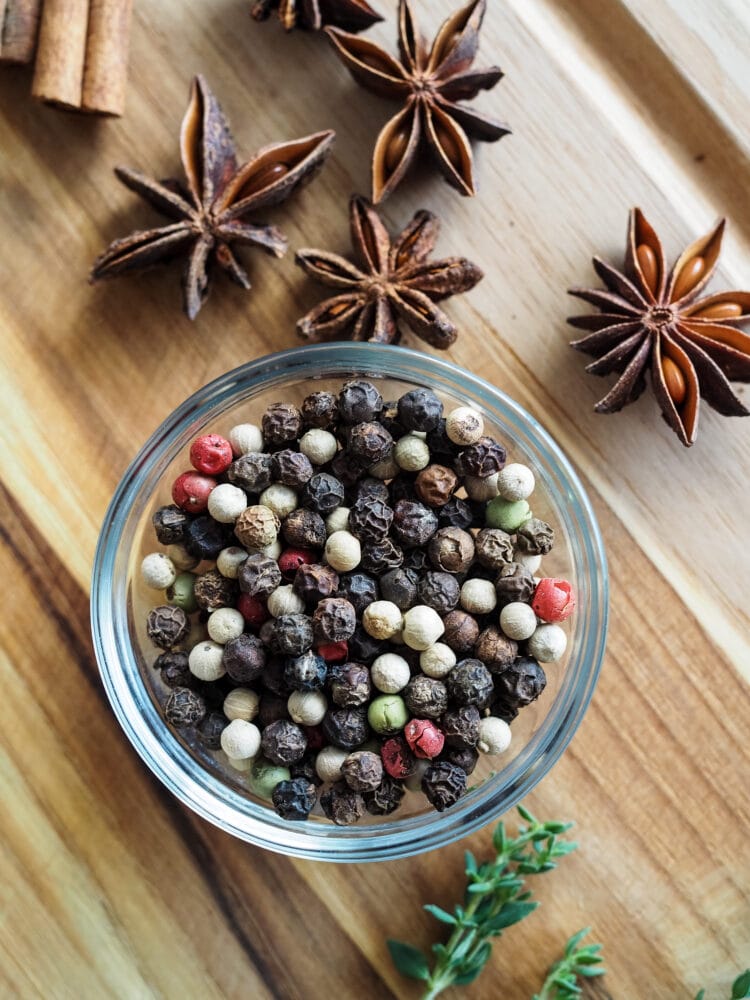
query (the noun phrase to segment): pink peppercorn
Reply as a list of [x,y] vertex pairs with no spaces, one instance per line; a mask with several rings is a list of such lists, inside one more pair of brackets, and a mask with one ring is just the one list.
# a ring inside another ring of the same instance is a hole
[[345,662],[348,658],[348,643],[345,641],[339,641],[319,644],[316,648],[317,653],[328,663],[338,663]]
[[218,434],[208,434],[196,438],[192,443],[189,454],[192,465],[200,472],[210,475],[217,475],[225,471],[233,461],[233,454],[230,442]]
[[237,608],[240,612],[247,623],[258,627],[270,618],[270,615],[262,601],[256,597],[245,593],[241,593],[237,601]]
[[413,719],[405,726],[404,733],[407,743],[416,756],[425,759],[431,759],[439,755],[443,748],[445,739],[443,732],[431,720]]
[[217,484],[215,479],[191,470],[183,473],[174,481],[172,488],[172,499],[182,509],[190,513],[200,513],[206,510],[209,495]]
[[312,564],[316,563],[318,558],[312,550],[301,548],[290,548],[281,553],[278,560],[278,565],[283,577],[288,580],[292,580],[300,566],[308,564]]
[[531,605],[533,610],[539,618],[547,622],[557,622],[565,620],[575,611],[576,601],[572,586],[568,581],[554,578],[542,578],[538,584]]
[[381,747],[381,756],[385,770],[393,779],[402,780],[414,772],[416,765],[416,761],[404,738],[399,736],[386,740]]

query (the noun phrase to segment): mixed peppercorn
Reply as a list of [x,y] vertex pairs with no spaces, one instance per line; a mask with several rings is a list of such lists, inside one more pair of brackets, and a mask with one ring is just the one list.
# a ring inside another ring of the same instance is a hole
[[569,582],[535,575],[554,542],[552,527],[534,516],[528,502],[535,484],[529,467],[506,463],[505,447],[485,433],[481,413],[463,405],[446,414],[434,392],[422,387],[385,402],[373,382],[354,378],[337,393],[313,392],[299,407],[282,401],[268,406],[259,424],[236,425],[227,436],[204,434],[190,446],[191,466],[172,483],[172,501],[153,514],[154,531],[166,550],[146,555],[140,570],[144,585],[164,592],[164,601],[147,614],[147,636],[161,651],[153,663],[168,691],[163,713],[169,726],[190,730],[207,750],[218,752],[287,820],[305,820],[316,806],[337,825],[394,812],[407,791],[421,790],[435,809],[443,811],[463,796],[480,754],[501,755],[511,744],[510,722],[545,689],[544,663],[562,658],[567,642],[561,623],[576,609]]

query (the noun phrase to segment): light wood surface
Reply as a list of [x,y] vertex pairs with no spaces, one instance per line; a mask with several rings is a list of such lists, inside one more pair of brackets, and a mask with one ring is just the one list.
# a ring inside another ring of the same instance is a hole
[[[177,136],[192,73],[204,72],[232,120],[240,151],[332,126],[339,132],[334,156],[314,185],[273,215],[292,245],[348,249],[346,202],[350,192],[368,190],[369,149],[391,106],[358,90],[321,39],[250,22],[244,0],[142,0],[135,8],[127,113],[121,121],[96,121],[37,106],[30,98],[30,70],[3,70],[0,80],[0,327],[2,339],[2,606],[0,640],[0,995],[9,997],[370,998],[414,998],[418,991],[391,968],[383,941],[389,935],[427,944],[437,928],[420,903],[451,904],[461,884],[461,848],[487,849],[489,830],[437,853],[391,864],[337,868],[272,856],[225,836],[180,807],[145,770],[113,720],[93,661],[88,622],[89,575],[98,528],[114,486],[141,442],[175,405],[205,381],[246,359],[295,343],[294,322],[321,294],[292,264],[253,255],[251,294],[220,282],[194,325],[181,317],[178,270],[89,288],[87,268],[108,241],[156,218],[112,177],[120,162],[165,177],[178,171]],[[473,257],[488,273],[478,289],[447,307],[465,331],[449,356],[510,392],[554,433],[587,482],[605,535],[612,580],[612,625],[605,667],[593,704],[569,751],[527,802],[540,816],[576,819],[581,850],[537,887],[542,909],[499,942],[487,973],[463,994],[481,1000],[528,998],[568,934],[588,924],[605,947],[609,976],[591,995],[643,1000],[688,1000],[705,984],[708,1000],[724,1000],[735,972],[750,963],[748,545],[750,421],[727,421],[705,408],[697,446],[685,451],[659,417],[649,394],[619,417],[591,412],[604,384],[583,374],[583,358],[566,348],[567,285],[592,282],[591,253],[621,259],[628,208],[640,203],[673,255],[722,214],[731,222],[716,289],[750,286],[750,9],[744,0],[490,0],[479,63],[500,62],[508,76],[480,103],[509,120],[515,135],[479,151],[481,194],[470,202],[423,173],[387,202],[386,217],[395,228],[421,206],[438,211],[445,223],[440,249]],[[451,5],[433,0],[419,6],[431,30]],[[372,34],[392,46],[391,22]]]

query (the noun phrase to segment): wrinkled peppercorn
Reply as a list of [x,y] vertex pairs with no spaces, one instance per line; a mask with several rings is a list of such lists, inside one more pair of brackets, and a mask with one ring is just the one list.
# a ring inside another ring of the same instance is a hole
[[189,665],[188,653],[183,651],[167,651],[160,654],[154,662],[154,668],[160,671],[163,682],[170,688],[183,687],[191,687],[196,679],[190,672]]
[[366,710],[358,707],[338,707],[327,712],[322,724],[325,735],[330,743],[347,750],[353,750],[360,746],[367,740],[369,733]]
[[248,683],[258,678],[263,672],[267,662],[266,650],[262,641],[257,637],[246,632],[234,639],[229,641],[224,647],[222,663],[226,672],[231,679],[240,684]]
[[464,654],[472,651],[479,634],[479,626],[475,618],[470,614],[457,608],[444,617],[444,631],[441,641],[447,645],[457,654]]
[[326,529],[325,522],[322,516],[314,511],[303,508],[297,508],[285,517],[281,526],[282,535],[287,543],[292,546],[307,549],[321,548],[325,545],[326,537]]
[[328,667],[325,661],[322,657],[310,650],[301,655],[287,660],[284,669],[284,677],[287,684],[290,688],[300,691],[310,691],[320,689],[326,681]]
[[352,457],[370,466],[386,458],[391,452],[393,445],[392,435],[379,422],[363,422],[350,427],[347,437],[347,453]]
[[340,480],[328,473],[320,472],[312,476],[302,489],[300,496],[302,505],[322,515],[327,514],[342,504],[344,497],[344,487]]
[[452,701],[459,705],[475,705],[481,708],[487,705],[492,697],[494,691],[493,678],[484,663],[474,658],[468,658],[458,662],[446,679],[448,693]]
[[357,482],[354,492],[354,503],[358,500],[367,500],[371,501],[378,500],[386,504],[389,504],[390,493],[387,484],[380,480],[370,477],[366,477]]
[[426,550],[418,548],[414,548],[406,551],[403,559],[402,568],[410,570],[421,575],[430,568],[431,564]]
[[479,736],[480,713],[475,704],[461,706],[446,711],[441,720],[441,727],[445,735],[447,745],[453,747],[475,747]]
[[466,531],[458,528],[441,528],[433,535],[428,546],[428,554],[435,568],[451,573],[464,573],[469,567],[473,559],[475,549],[473,537]]
[[347,573],[340,574],[339,586],[336,596],[346,598],[353,606],[359,616],[369,604],[379,599],[379,590],[377,580],[365,573],[355,571]]
[[350,661],[345,663],[333,665],[329,670],[330,692],[333,702],[342,707],[355,707],[366,705],[370,698],[372,691],[372,687],[369,668],[361,663]]
[[533,577],[529,570],[524,566],[514,562],[502,565],[494,582],[498,600],[498,608],[502,608],[507,604],[517,602],[526,603],[530,602],[536,587]]
[[367,811],[372,815],[388,815],[394,812],[400,805],[405,793],[404,787],[388,775],[384,775],[380,786],[372,791],[365,792],[363,797]]
[[365,474],[369,467],[367,463],[361,459],[356,458],[350,455],[347,451],[342,449],[335,455],[330,464],[330,471],[340,482],[345,487],[352,488]]
[[437,761],[429,766],[423,775],[421,784],[422,790],[429,801],[437,811],[441,812],[453,805],[465,793],[467,785],[467,775],[463,769],[447,761]]
[[398,439],[406,433],[407,429],[402,425],[398,419],[398,400],[385,401],[378,416],[378,420],[389,432],[394,439]]
[[390,502],[393,506],[400,500],[406,500],[418,502],[415,485],[416,483],[416,474],[401,472],[390,483]]
[[270,724],[262,731],[261,744],[263,755],[274,763],[287,766],[302,758],[307,748],[307,740],[301,728],[293,722],[281,719]]
[[284,449],[275,453],[272,457],[271,467],[273,480],[296,489],[301,488],[311,477],[313,473],[313,466],[308,457],[301,452],[290,449]]
[[334,424],[337,418],[337,412],[338,408],[336,396],[329,392],[319,391],[309,394],[303,401],[301,408],[301,415],[305,426],[312,428],[328,429]]
[[460,450],[454,462],[455,469],[459,474],[475,476],[479,478],[486,478],[495,473],[501,471],[505,464],[506,458],[505,448],[492,438],[486,436],[481,438],[474,444]]
[[443,405],[432,390],[425,388],[419,388],[410,391],[401,396],[398,402],[398,421],[410,431],[430,432],[438,426],[443,414]]
[[445,418],[441,418],[436,427],[427,433],[426,442],[433,457],[440,457],[446,460],[453,461],[459,450],[459,446],[450,440],[446,432],[446,422]]
[[392,524],[394,516],[394,511],[389,505],[376,498],[365,497],[355,501],[349,512],[348,530],[364,543],[377,542],[385,538]]
[[152,522],[158,541],[164,545],[177,544],[183,541],[185,529],[190,522],[188,514],[176,505],[165,505],[156,510],[152,517]]
[[215,560],[222,549],[232,544],[232,525],[226,525],[214,520],[211,516],[202,515],[193,519],[185,528],[183,543],[187,551],[192,555],[202,560]]
[[388,650],[389,646],[388,642],[383,640],[379,640],[369,635],[361,626],[357,626],[353,635],[348,642],[350,656],[358,661],[369,663],[375,658]]
[[171,691],[165,705],[165,718],[169,724],[179,728],[194,726],[206,715],[206,704],[203,698],[196,691],[183,687],[177,687]]
[[499,673],[512,664],[518,653],[518,643],[504,635],[497,626],[491,625],[484,629],[480,634],[474,647],[474,656],[483,662],[492,673]]
[[274,807],[279,815],[286,820],[297,821],[306,820],[315,805],[316,799],[315,786],[304,778],[293,778],[288,780],[283,780],[274,787],[271,796]]
[[449,500],[458,482],[456,474],[450,469],[445,466],[437,464],[432,464],[418,473],[415,483],[415,492],[422,502],[431,507],[443,507]]
[[442,681],[418,673],[409,682],[406,687],[401,693],[405,703],[411,715],[420,718],[438,719],[446,710],[448,702],[448,694],[446,686]]
[[182,609],[174,606],[164,605],[153,608],[148,614],[146,628],[149,639],[160,648],[168,650],[186,638],[190,630],[190,623],[188,617]]
[[500,529],[484,528],[477,535],[475,539],[475,550],[476,558],[482,566],[498,570],[504,565],[513,562],[513,543],[510,535]]
[[531,657],[520,657],[500,674],[496,675],[495,686],[496,700],[511,708],[525,707],[540,696],[546,685],[546,676],[543,669],[536,660]]
[[380,592],[383,600],[390,601],[403,611],[409,610],[417,601],[419,575],[414,570],[406,569],[402,566],[385,573],[380,579]]
[[441,759],[461,768],[469,776],[474,770],[479,758],[479,754],[475,749],[468,747],[448,747],[444,752]]
[[532,517],[518,528],[516,540],[516,545],[519,550],[534,555],[546,555],[552,549],[554,542],[554,531],[549,524],[537,518]]
[[335,597],[321,600],[316,608],[312,619],[315,641],[319,643],[346,641],[353,635],[357,622],[356,612],[352,604],[344,598]]
[[353,790],[343,783],[337,783],[321,795],[321,806],[325,815],[337,825],[350,825],[356,822],[365,814],[365,801],[361,794]]
[[365,750],[354,752],[347,757],[342,765],[342,775],[347,785],[355,791],[360,793],[371,791],[379,787],[383,779],[383,765],[379,755],[373,752]]
[[330,566],[319,564],[308,564],[300,567],[295,575],[293,585],[294,590],[308,605],[316,605],[320,601],[335,595],[339,587],[339,576]]
[[439,528],[450,527],[462,529],[468,529],[474,524],[478,517],[469,501],[453,496],[447,502],[443,507],[438,510],[438,520]]
[[276,560],[260,553],[252,553],[241,565],[238,575],[238,581],[241,591],[254,597],[267,596],[281,584],[282,577]]
[[277,402],[269,405],[263,415],[261,421],[263,437],[266,443],[271,446],[278,446],[287,442],[293,441],[299,437],[302,427],[302,417],[300,411],[293,404],[286,402]]
[[274,634],[275,646],[281,654],[295,657],[300,656],[312,648],[314,640],[313,625],[309,616],[302,614],[291,614],[281,616],[275,620]]
[[437,515],[428,507],[420,502],[405,500],[399,500],[394,507],[393,529],[398,539],[404,547],[424,546],[438,529]]
[[196,735],[198,740],[206,749],[216,751],[221,748],[221,734],[228,724],[228,720],[220,711],[210,711],[205,716],[196,728]]
[[240,456],[232,463],[227,471],[227,477],[231,483],[243,489],[249,493],[260,493],[271,484],[271,470],[272,456],[266,453],[258,452],[249,452]]
[[275,695],[270,693],[263,693],[261,697],[257,721],[260,727],[265,727],[276,721],[284,719],[289,719],[287,703],[287,699]]
[[379,541],[371,543],[363,548],[361,563],[361,569],[378,577],[389,570],[400,566],[404,558],[402,550],[389,538],[387,537]]
[[355,379],[346,383],[340,392],[338,398],[338,410],[340,418],[345,424],[356,424],[374,420],[383,408],[382,396],[371,382],[361,379]]
[[460,594],[460,586],[456,578],[449,573],[431,570],[425,573],[418,586],[418,602],[432,608],[440,615],[446,615],[458,605]]

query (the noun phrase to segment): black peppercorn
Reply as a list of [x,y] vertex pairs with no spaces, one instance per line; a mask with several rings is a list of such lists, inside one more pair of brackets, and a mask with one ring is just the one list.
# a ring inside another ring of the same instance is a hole
[[264,692],[261,697],[257,719],[258,725],[263,728],[278,720],[289,719],[287,704],[287,699],[275,695],[270,693]]
[[480,438],[476,443],[460,450],[454,461],[454,467],[458,473],[465,476],[469,475],[481,478],[486,478],[495,473],[501,471],[505,464],[506,458],[505,448],[492,438],[484,436]]
[[274,481],[296,489],[300,488],[313,476],[313,467],[308,457],[301,452],[290,449],[284,449],[275,453],[272,457],[271,465],[272,477]]
[[427,432],[433,430],[438,426],[443,413],[443,406],[433,391],[427,388],[419,388],[410,391],[401,396],[398,402],[398,418],[400,423],[410,431],[416,431]]
[[438,520],[439,528],[452,527],[463,529],[468,529],[475,523],[479,523],[479,516],[467,500],[452,496],[443,507],[438,510]]
[[473,773],[479,758],[479,754],[475,749],[468,747],[447,747],[440,759],[459,767],[468,775]]
[[300,411],[293,404],[286,402],[277,402],[269,405],[263,415],[261,420],[263,437],[266,443],[272,447],[281,445],[287,442],[296,440],[300,435],[302,424],[302,417]]
[[460,767],[447,761],[438,761],[431,764],[423,775],[421,784],[422,790],[429,801],[437,811],[441,812],[453,805],[465,793],[467,785],[467,776],[465,771]]
[[361,379],[355,379],[346,383],[340,392],[338,399],[338,410],[340,419],[346,424],[356,424],[374,420],[383,408],[382,396],[371,382]]
[[284,539],[290,546],[304,548],[323,548],[326,540],[326,529],[325,522],[321,515],[314,511],[303,508],[298,508],[286,516],[282,522],[281,529]]
[[160,671],[161,677],[166,686],[173,688],[194,686],[196,678],[190,673],[188,653],[183,651],[167,651],[160,654],[154,662],[154,668]]
[[300,497],[302,505],[322,515],[326,515],[342,504],[344,497],[344,488],[340,480],[328,473],[320,472],[312,476],[302,489]]
[[267,662],[266,650],[263,643],[259,638],[248,633],[243,634],[225,644],[222,659],[222,664],[229,677],[234,681],[240,684],[248,683],[258,678],[263,672]]
[[261,747],[264,756],[275,764],[287,766],[302,758],[307,748],[307,739],[302,729],[293,722],[283,719],[272,723],[263,729],[261,739]]
[[340,574],[339,587],[336,596],[346,598],[353,606],[359,616],[369,604],[379,599],[380,592],[377,581],[366,573],[356,571]]
[[458,662],[447,676],[446,682],[450,699],[458,705],[474,705],[481,708],[487,705],[492,697],[494,691],[493,678],[485,665],[479,660],[470,658]]
[[354,425],[350,428],[347,435],[347,445],[346,450],[349,455],[369,466],[381,461],[389,455],[393,447],[393,440],[391,435],[379,422],[365,422]]
[[480,713],[475,704],[469,704],[446,711],[441,720],[441,727],[445,735],[446,744],[450,747],[475,747],[479,736]]
[[495,580],[495,586],[499,609],[510,603],[516,602],[529,603],[537,587],[532,574],[526,567],[514,562],[502,565]]
[[196,734],[198,740],[206,749],[215,751],[221,749],[221,734],[228,724],[229,720],[219,711],[210,711],[205,716],[197,727]]
[[176,505],[165,505],[155,511],[152,517],[152,522],[158,542],[165,545],[182,543],[185,530],[190,521],[188,514]]
[[380,756],[373,752],[365,750],[352,753],[344,760],[341,770],[344,780],[349,787],[355,791],[360,793],[372,791],[380,785],[383,779],[383,766]]
[[238,579],[240,590],[252,596],[258,597],[267,596],[281,584],[282,577],[276,560],[261,553],[253,553],[243,562],[239,570]]
[[330,694],[334,703],[342,707],[357,707],[367,704],[370,698],[372,690],[370,671],[364,664],[352,661],[341,664],[336,664],[329,668]]
[[313,625],[309,616],[302,614],[290,614],[281,616],[275,620],[274,635],[274,644],[277,651],[282,654],[295,657],[300,656],[312,648],[314,640]]
[[224,576],[215,569],[205,572],[197,577],[194,584],[194,594],[196,603],[201,610],[210,613],[224,607],[232,607],[236,604],[237,592],[237,585],[235,581]]
[[404,553],[402,568],[407,569],[421,575],[430,568],[431,564],[426,550],[419,548],[412,548]]
[[322,657],[311,650],[299,656],[288,659],[285,664],[284,677],[287,685],[294,690],[303,691],[311,691],[320,689],[325,682],[327,675],[327,664]]
[[337,825],[350,825],[356,822],[365,814],[365,802],[361,794],[351,789],[344,783],[338,783],[321,795],[320,803],[325,815]]
[[400,438],[407,432],[407,428],[398,420],[398,401],[385,401],[377,419],[388,431],[394,439]]
[[376,542],[382,540],[387,535],[393,521],[394,513],[390,506],[377,498],[364,497],[355,501],[349,512],[348,525],[348,530],[364,543]]
[[203,560],[215,560],[222,549],[232,544],[232,526],[223,524],[206,515],[195,517],[186,527],[184,534],[183,543],[187,551],[196,558]]
[[474,656],[483,662],[492,673],[500,673],[513,663],[518,653],[518,643],[504,635],[498,627],[491,625],[484,629],[480,634],[474,647]]
[[458,605],[460,596],[460,586],[456,578],[449,573],[431,570],[425,573],[418,586],[418,595],[419,603],[429,606],[442,616],[453,610]]
[[404,558],[402,550],[389,538],[387,537],[379,541],[371,543],[363,548],[362,557],[360,565],[363,570],[378,577],[389,570],[400,566]]
[[348,642],[349,655],[358,661],[366,663],[371,663],[375,658],[388,650],[388,643],[384,640],[379,640],[369,635],[361,626],[357,626],[354,633]]
[[399,567],[384,574],[380,579],[380,591],[383,599],[394,603],[400,610],[405,611],[414,606],[417,600],[419,576],[415,571]]
[[316,605],[320,601],[335,595],[339,587],[339,576],[330,566],[319,564],[306,564],[299,567],[294,577],[293,590],[309,605]]
[[338,451],[329,464],[329,470],[341,483],[345,487],[352,488],[365,474],[369,466],[364,460],[352,456],[344,449]]
[[309,428],[329,429],[336,421],[338,408],[336,396],[329,392],[319,391],[310,394],[303,401],[301,408],[301,413],[304,425]]
[[441,681],[422,674],[418,674],[411,679],[402,692],[403,699],[412,717],[423,719],[438,719],[446,710],[448,702],[448,695],[446,685]]
[[333,709],[329,709],[323,720],[323,730],[328,742],[347,750],[353,750],[359,747],[367,740],[369,733],[366,710],[358,707],[340,707]]
[[302,758],[289,766],[290,774],[292,778],[303,778],[317,787],[323,783],[318,775],[315,766],[316,752],[308,750]]
[[166,720],[169,724],[179,728],[194,726],[206,715],[206,705],[203,697],[189,688],[177,687],[171,691],[164,708]]
[[264,452],[249,452],[237,458],[230,466],[227,471],[227,477],[231,483],[252,494],[260,493],[271,484],[271,468],[272,456]]
[[504,565],[513,562],[513,543],[510,535],[500,529],[490,528],[483,528],[477,535],[475,539],[475,552],[476,558],[481,565],[488,568],[498,570]]
[[537,518],[531,518],[518,527],[516,541],[517,548],[523,552],[535,555],[547,555],[554,545],[554,531],[549,524]]
[[268,659],[262,674],[261,681],[263,686],[266,690],[279,697],[287,699],[292,690],[286,679],[285,671],[287,663],[287,659],[279,656],[273,656]]
[[393,506],[400,500],[418,501],[418,497],[416,491],[416,474],[401,471],[390,483],[390,502]]
[[497,700],[513,708],[524,707],[530,704],[540,696],[546,685],[546,676],[544,670],[533,657],[520,657],[500,674],[496,675],[495,690]]
[[450,440],[446,432],[446,422],[445,418],[441,418],[436,427],[427,433],[426,442],[433,457],[439,457],[444,460],[452,462],[459,450],[459,446]]
[[456,609],[448,614],[444,619],[444,631],[441,641],[447,645],[457,654],[464,654],[472,651],[479,634],[479,626],[475,618],[463,610]]
[[356,612],[352,604],[344,598],[335,597],[321,600],[318,604],[313,615],[312,622],[315,640],[317,644],[346,641],[353,635],[357,622]]
[[364,800],[367,811],[372,815],[388,815],[394,812],[400,805],[405,793],[404,787],[388,775],[384,775],[380,786],[372,791],[364,793]]
[[450,527],[439,529],[429,541],[428,550],[429,557],[436,569],[442,570],[450,573],[464,573],[469,567],[474,557],[475,548],[473,537],[465,530]]
[[147,618],[146,629],[149,639],[161,649],[168,650],[186,638],[190,630],[190,623],[188,617],[182,609],[176,606],[162,605],[154,608],[150,611]]
[[420,502],[407,500],[399,500],[395,505],[393,523],[393,529],[398,539],[404,547],[421,547],[425,545],[438,529],[438,519],[434,511]]
[[354,493],[354,503],[358,500],[366,500],[371,501],[378,500],[388,505],[390,494],[388,487],[383,481],[370,477],[365,477],[359,481],[356,485]]
[[315,805],[316,799],[315,786],[303,777],[280,781],[273,789],[271,796],[274,807],[279,815],[285,820],[298,821],[306,820]]

